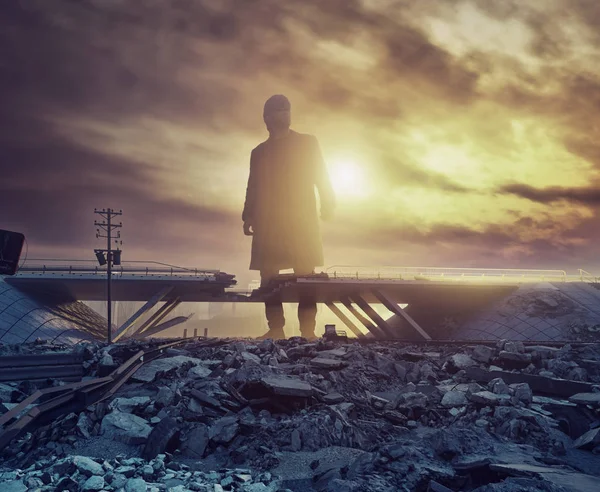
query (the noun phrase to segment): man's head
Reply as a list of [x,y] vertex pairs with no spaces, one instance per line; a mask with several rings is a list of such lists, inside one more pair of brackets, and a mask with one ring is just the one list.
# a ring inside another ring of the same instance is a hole
[[288,130],[291,124],[291,106],[289,100],[283,95],[274,95],[265,102],[263,113],[263,118],[269,132],[282,132]]

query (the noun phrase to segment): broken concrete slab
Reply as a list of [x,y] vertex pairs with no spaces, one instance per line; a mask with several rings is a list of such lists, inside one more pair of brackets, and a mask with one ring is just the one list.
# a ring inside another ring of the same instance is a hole
[[506,371],[488,371],[474,367],[465,369],[467,377],[480,382],[488,382],[496,378],[501,378],[508,384],[527,382],[534,392],[538,392],[550,395],[565,397],[569,397],[577,393],[592,392],[593,385],[589,383],[560,379]]
[[345,361],[334,359],[328,359],[320,356],[311,360],[310,364],[312,367],[325,369],[330,370],[337,370],[342,369],[348,365]]
[[313,387],[309,384],[301,380],[281,377],[266,377],[261,379],[261,382],[275,394],[277,395],[286,396],[309,397],[313,395]]
[[478,362],[487,363],[491,360],[494,354],[494,350],[487,346],[479,345],[474,347],[471,357]]
[[100,434],[106,437],[120,441],[129,444],[135,445],[145,443],[152,429],[145,419],[135,415],[115,411],[106,415],[102,420]]
[[345,399],[344,396],[339,393],[335,392],[334,392],[326,394],[322,398],[323,402],[329,404],[337,404],[342,402],[346,400]]
[[510,400],[510,396],[501,394],[495,394],[489,391],[481,391],[481,392],[470,394],[469,398],[472,402],[484,405],[490,406],[494,406],[503,404],[507,404]]
[[203,379],[208,377],[212,372],[212,370],[202,365],[197,365],[191,368],[190,368],[187,374],[188,379],[189,378],[196,379]]
[[157,372],[166,372],[180,367],[185,364],[198,365],[207,364],[203,360],[182,355],[178,355],[173,357],[157,359],[150,362],[141,367],[132,377],[132,380],[147,383],[151,382],[155,379]]
[[489,464],[490,470],[512,476],[537,477],[546,480],[551,483],[564,487],[568,490],[574,492],[598,492],[598,477],[577,472],[571,471],[565,468],[555,468],[523,464]]
[[587,449],[591,450],[600,444],[600,428],[596,428],[591,430],[590,430],[574,441],[573,446],[574,448]]
[[449,391],[444,394],[441,402],[442,406],[449,407],[457,407],[465,405],[468,403],[467,398],[464,392],[460,391]]
[[582,405],[589,405],[595,407],[600,408],[600,393],[578,393],[568,398],[570,402]]
[[136,409],[142,408],[151,402],[149,396],[138,396],[136,397],[120,397],[116,398],[109,403],[109,410],[111,411],[116,410],[120,412],[127,413],[132,413]]

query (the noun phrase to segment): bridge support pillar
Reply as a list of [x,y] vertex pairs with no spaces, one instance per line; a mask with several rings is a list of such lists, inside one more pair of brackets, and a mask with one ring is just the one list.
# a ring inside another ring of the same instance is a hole
[[374,296],[390,311],[406,321],[417,333],[419,336],[425,340],[432,340],[431,336],[403,309],[392,299],[385,293],[380,291],[373,291]]
[[118,329],[113,340],[115,343],[125,336],[132,335],[136,332],[133,328],[138,319],[146,313],[159,302],[169,293],[173,290],[174,286],[167,286],[159,291],[153,296],[135,313]]

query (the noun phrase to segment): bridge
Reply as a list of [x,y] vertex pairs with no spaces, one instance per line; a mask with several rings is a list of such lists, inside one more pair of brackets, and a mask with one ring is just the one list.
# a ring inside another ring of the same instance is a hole
[[[275,299],[285,303],[309,299],[326,305],[356,337],[431,339],[437,335],[425,329],[417,319],[424,319],[433,312],[444,318],[478,310],[497,299],[505,297],[522,285],[545,283],[560,284],[597,282],[597,278],[582,269],[570,276],[563,270],[490,269],[422,267],[381,267],[331,266],[309,276],[299,277],[283,273],[266,288],[252,291],[237,287],[235,276],[215,269],[188,268],[157,262],[128,261],[112,269],[112,296],[115,301],[141,301],[145,303],[134,315],[116,330],[115,338],[150,336],[189,319],[181,317],[161,323],[181,302],[263,302]],[[56,300],[73,301],[89,301],[106,300],[107,270],[89,260],[30,259],[14,277],[6,277],[5,282],[30,295],[52,295]],[[380,316],[372,304],[384,305],[392,317]],[[141,319],[161,301],[165,303],[142,324]]]

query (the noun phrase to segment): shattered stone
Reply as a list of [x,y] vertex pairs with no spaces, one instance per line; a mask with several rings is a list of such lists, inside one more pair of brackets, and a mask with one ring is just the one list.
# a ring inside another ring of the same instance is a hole
[[92,476],[86,480],[83,484],[82,489],[83,492],[90,491],[99,491],[104,489],[105,485],[105,479],[101,476]]
[[123,397],[116,398],[110,402],[109,406],[109,410],[114,411],[125,413],[133,413],[137,409],[145,406],[150,403],[150,398],[147,396],[139,396],[141,397],[121,398]]
[[533,401],[533,395],[532,391],[530,387],[527,383],[517,383],[515,384],[511,384],[510,387],[513,391],[515,398],[520,401],[524,403],[529,404]]
[[217,443],[226,444],[232,441],[239,431],[239,426],[237,416],[230,416],[228,417],[224,417],[216,421],[209,429],[209,439]]
[[288,378],[278,377],[268,377],[263,379],[260,381],[276,395],[286,396],[309,397],[313,395],[313,389],[311,385],[302,381]]
[[322,397],[324,403],[331,404],[335,404],[343,402],[345,399],[342,395],[336,392],[332,392],[327,394]]
[[310,361],[311,366],[324,369],[333,370],[340,369],[344,368],[347,364],[343,361],[338,360],[334,359],[329,359],[321,357],[316,357]]
[[108,438],[118,440],[128,444],[136,445],[145,443],[152,429],[148,424],[146,420],[135,415],[115,411],[106,415],[102,421],[101,428],[101,434]]
[[518,341],[508,341],[504,344],[503,351],[504,351],[515,354],[522,354],[525,352],[525,348],[523,343]]
[[510,401],[510,396],[501,394],[495,394],[489,391],[482,391],[480,392],[471,394],[469,399],[475,403],[478,403],[483,405],[492,406],[499,405]]
[[455,354],[449,359],[447,364],[449,365],[448,372],[453,373],[457,372],[459,370],[465,369],[472,366],[476,365],[476,363],[469,355],[458,353],[460,354]]
[[569,400],[571,402],[582,405],[588,405],[600,408],[600,393],[579,393],[570,397]]
[[132,380],[147,383],[153,382],[158,372],[163,372],[167,373],[173,370],[179,368],[186,364],[197,366],[198,365],[206,364],[206,361],[182,355],[178,355],[173,357],[157,359],[146,364],[136,371],[132,377]]
[[510,395],[510,391],[509,387],[502,378],[495,378],[488,383],[488,389],[495,394]]
[[487,363],[493,358],[494,352],[492,348],[482,345],[474,347],[471,357],[478,362]]
[[586,449],[593,449],[600,444],[600,427],[590,430],[581,436],[573,442],[573,447],[577,448]]
[[500,351],[499,356],[500,359],[506,362],[511,362],[518,363],[524,367],[531,363],[531,355],[529,354],[518,352]]
[[442,399],[441,404],[446,407],[453,407],[462,406],[467,404],[467,398],[465,394],[461,391],[449,391],[444,394]]

